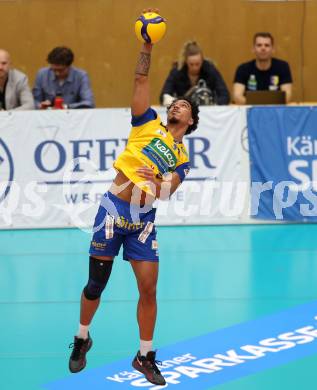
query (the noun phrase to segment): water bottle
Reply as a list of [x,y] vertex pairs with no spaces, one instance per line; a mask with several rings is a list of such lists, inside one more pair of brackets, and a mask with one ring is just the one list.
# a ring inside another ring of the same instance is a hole
[[256,91],[257,89],[257,83],[256,78],[254,74],[251,74],[248,80],[247,87],[248,90],[251,91]]
[[54,104],[53,108],[56,109],[64,109],[64,100],[61,94],[57,94],[54,100]]

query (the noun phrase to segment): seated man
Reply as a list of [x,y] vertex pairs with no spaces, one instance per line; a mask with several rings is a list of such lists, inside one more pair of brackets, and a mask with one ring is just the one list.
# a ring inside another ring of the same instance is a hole
[[23,73],[15,69],[11,68],[10,56],[8,52],[0,48],[0,110],[30,110],[34,109],[34,103],[32,94],[28,84],[28,80],[27,76]]
[[217,104],[222,105],[229,104],[230,98],[229,92],[223,79],[220,73],[214,65],[214,64],[204,58],[202,50],[198,44],[194,41],[189,41],[184,44],[178,63],[175,63],[168,76],[165,82],[160,95],[160,103],[166,106],[170,105],[174,99],[183,96],[189,98],[199,105],[204,105]]
[[40,69],[37,75],[33,91],[35,103],[37,109],[46,109],[53,106],[56,96],[62,96],[65,108],[75,109],[80,108],[91,108],[95,107],[93,95],[87,73],[80,69],[71,66],[74,59],[74,54],[68,47],[55,47],[48,55],[47,61],[51,66]]
[[242,64],[237,68],[234,80],[233,93],[233,99],[236,104],[246,104],[245,91],[266,90],[276,91],[279,90],[285,91],[287,104],[291,100],[292,90],[292,79],[289,64],[285,61],[272,57],[274,50],[274,40],[272,35],[266,32],[262,33],[261,32],[254,35],[253,44],[254,44],[253,51],[256,58],[248,62]]

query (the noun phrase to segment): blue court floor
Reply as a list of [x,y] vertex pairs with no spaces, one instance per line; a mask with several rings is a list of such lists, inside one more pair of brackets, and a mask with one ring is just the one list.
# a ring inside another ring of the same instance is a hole
[[[259,319],[315,301],[317,313],[317,225],[244,225],[240,226],[206,226],[158,227],[158,236],[161,261],[158,292],[159,311],[155,339],[159,359],[161,348],[253,320]],[[75,229],[0,231],[0,374],[0,390],[34,390],[45,389],[45,384],[73,376],[68,371],[69,346],[78,327],[79,299],[82,288],[86,282],[88,267],[87,254],[90,238],[88,234]],[[127,358],[132,358],[138,348],[138,335],[135,312],[137,299],[137,290],[130,265],[119,256],[116,260],[110,281],[91,329],[94,345],[88,356],[87,371]],[[315,353],[295,358],[291,362],[278,364],[273,368],[263,368],[252,374],[242,373],[239,379],[230,378],[220,385],[210,387],[207,379],[200,388],[193,379],[191,387],[174,384],[167,385],[172,389],[190,388],[194,390],[213,388],[220,390],[308,390],[317,388],[317,342],[314,343]],[[79,388],[69,385],[69,390]]]

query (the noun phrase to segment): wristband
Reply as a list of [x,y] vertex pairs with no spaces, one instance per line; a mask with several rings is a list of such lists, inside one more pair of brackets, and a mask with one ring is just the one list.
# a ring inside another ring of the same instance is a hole
[[176,172],[179,176],[181,182],[183,182],[183,181],[189,172],[190,168],[190,166],[188,162],[187,162],[180,165],[176,168],[174,172]]

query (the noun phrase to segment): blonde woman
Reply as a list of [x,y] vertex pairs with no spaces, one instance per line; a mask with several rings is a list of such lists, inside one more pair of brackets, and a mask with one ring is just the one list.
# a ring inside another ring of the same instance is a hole
[[173,67],[168,76],[165,82],[160,95],[160,102],[164,105],[168,105],[176,98],[183,96],[190,97],[193,92],[201,85],[205,87],[205,91],[209,89],[211,97],[211,104],[215,104],[224,105],[229,103],[230,97],[227,87],[220,73],[212,63],[204,58],[201,47],[194,41],[189,41],[184,44],[178,61],[174,63]]

